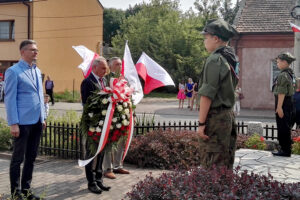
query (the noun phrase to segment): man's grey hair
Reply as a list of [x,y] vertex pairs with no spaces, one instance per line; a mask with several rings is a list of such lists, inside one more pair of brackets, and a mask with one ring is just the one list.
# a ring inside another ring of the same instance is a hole
[[94,60],[92,64],[92,69],[94,70],[96,66],[98,66],[102,61],[104,63],[106,67],[106,71],[105,75],[109,74],[110,72],[110,70],[107,64],[107,62],[105,58],[101,56],[100,56]]
[[37,44],[36,41],[32,40],[25,40],[21,42],[19,49],[21,50],[28,45],[33,44]]
[[109,59],[109,63],[108,63],[110,67],[112,66],[115,60],[121,60],[120,57],[113,57]]
[[92,64],[92,67],[98,66],[100,62],[101,62],[105,61],[106,63],[106,59],[104,57],[100,56],[94,60]]

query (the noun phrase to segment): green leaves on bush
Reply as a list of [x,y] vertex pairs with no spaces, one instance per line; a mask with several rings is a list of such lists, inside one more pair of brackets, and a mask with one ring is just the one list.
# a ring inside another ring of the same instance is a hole
[[150,114],[146,115],[146,113],[142,113],[141,115],[137,115],[135,118],[135,124],[138,126],[145,125],[150,126],[155,125],[155,114]]
[[292,149],[292,153],[295,154],[296,154],[300,155],[300,129],[295,129],[297,130],[292,130],[291,134],[291,138],[293,139]]
[[300,136],[293,138],[293,142],[294,142],[292,145],[292,153],[295,154],[296,154],[300,155]]
[[10,129],[5,120],[1,118],[0,119],[0,150],[9,150],[12,146],[12,137],[10,133]]
[[246,147],[252,149],[254,149],[265,150],[267,146],[265,142],[264,137],[263,137],[258,134],[253,134],[253,135],[249,137],[247,141],[245,143]]

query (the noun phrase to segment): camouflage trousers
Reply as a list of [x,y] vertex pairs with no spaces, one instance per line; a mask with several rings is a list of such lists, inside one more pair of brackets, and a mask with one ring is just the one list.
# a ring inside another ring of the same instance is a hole
[[235,117],[231,109],[211,109],[208,114],[207,119],[205,130],[205,134],[209,136],[209,140],[202,140],[200,137],[199,141],[202,152],[200,156],[201,164],[203,167],[210,168],[214,166],[226,166],[229,170],[233,168],[235,154],[237,134],[237,127],[235,121]]

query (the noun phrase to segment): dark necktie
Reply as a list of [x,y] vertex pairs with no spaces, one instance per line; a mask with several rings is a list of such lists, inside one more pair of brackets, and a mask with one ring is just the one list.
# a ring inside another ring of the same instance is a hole
[[103,78],[100,77],[99,79],[101,87],[101,89],[104,89],[105,88]]

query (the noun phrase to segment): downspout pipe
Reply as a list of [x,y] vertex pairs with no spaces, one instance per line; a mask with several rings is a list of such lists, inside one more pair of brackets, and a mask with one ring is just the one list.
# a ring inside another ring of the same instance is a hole
[[28,27],[27,25],[28,32],[28,36],[27,36],[29,40],[30,38],[30,24],[31,20],[30,22],[31,15],[30,6],[27,2],[24,1],[26,0],[23,0],[22,4],[23,3],[26,7],[27,5],[28,13]]
[[238,44],[240,40],[241,36],[242,35],[238,34],[236,39],[234,48],[236,55],[238,52],[237,53],[238,50]]

